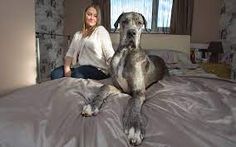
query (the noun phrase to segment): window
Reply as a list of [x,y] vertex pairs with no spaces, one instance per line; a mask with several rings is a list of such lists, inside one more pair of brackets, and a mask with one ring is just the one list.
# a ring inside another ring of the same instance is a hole
[[124,0],[111,0],[110,5],[111,3],[111,29],[114,29],[114,24],[117,19],[122,12],[127,12],[134,11],[143,14],[147,21],[147,28],[153,32],[166,32],[168,31],[170,26],[171,12],[173,0],[128,0],[130,1]]

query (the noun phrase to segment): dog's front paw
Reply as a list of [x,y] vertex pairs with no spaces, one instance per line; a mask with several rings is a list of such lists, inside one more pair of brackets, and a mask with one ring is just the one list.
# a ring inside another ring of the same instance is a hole
[[144,125],[143,120],[140,114],[135,114],[129,113],[129,115],[125,115],[124,118],[123,122],[124,124],[124,131],[127,136],[128,136],[128,141],[129,139],[130,144],[134,145],[138,145],[141,144],[144,137]]
[[127,134],[129,142],[131,143],[129,144],[136,145],[142,144],[141,143],[144,137],[144,135],[141,130],[142,129],[137,129],[136,127],[136,129],[133,127],[130,128],[125,130],[126,135]]
[[94,115],[98,115],[97,114],[99,111],[98,107],[96,107],[92,105],[89,104],[84,106],[82,111],[81,114],[82,116],[89,117]]

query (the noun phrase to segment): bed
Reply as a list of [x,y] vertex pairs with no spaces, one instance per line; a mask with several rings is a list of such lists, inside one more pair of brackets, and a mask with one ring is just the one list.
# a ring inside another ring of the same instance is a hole
[[[57,80],[49,81],[32,86],[20,89],[0,98],[0,147],[112,147],[129,147],[127,136],[124,134],[122,126],[122,115],[126,105],[130,96],[126,94],[111,94],[96,117],[82,117],[80,113],[83,106],[91,100],[102,85],[111,83],[110,79],[98,81],[86,79],[63,78]],[[162,80],[148,88],[146,94],[147,99],[143,105],[142,112],[146,122],[145,129],[146,127],[145,138],[140,147],[236,147],[236,82],[232,80],[223,79],[211,74],[206,73],[198,66],[191,63],[188,54],[172,50],[158,50],[148,49],[147,53],[161,56],[167,63],[171,76]]]

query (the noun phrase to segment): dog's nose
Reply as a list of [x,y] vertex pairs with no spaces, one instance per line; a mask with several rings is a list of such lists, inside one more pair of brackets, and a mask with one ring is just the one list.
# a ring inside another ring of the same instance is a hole
[[136,35],[136,31],[133,29],[131,29],[127,31],[127,35],[130,36],[135,36]]

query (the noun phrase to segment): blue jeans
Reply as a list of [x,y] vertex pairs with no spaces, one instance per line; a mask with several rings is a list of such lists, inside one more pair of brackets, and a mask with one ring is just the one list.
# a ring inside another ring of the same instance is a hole
[[[105,74],[100,70],[99,70],[95,67],[88,65],[82,65],[84,66],[80,66],[76,68],[71,68],[71,77],[75,78],[92,79],[99,80],[109,78],[110,76]],[[51,78],[52,80],[57,79],[64,77],[65,77],[64,74],[64,66],[61,66],[55,69],[51,72]]]

